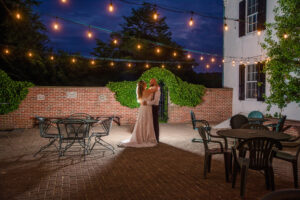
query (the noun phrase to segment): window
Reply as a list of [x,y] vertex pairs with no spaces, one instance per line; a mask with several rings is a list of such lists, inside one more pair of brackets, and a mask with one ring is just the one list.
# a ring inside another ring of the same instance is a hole
[[248,65],[246,75],[247,79],[246,80],[246,98],[257,98],[257,70],[256,65]]
[[249,33],[257,30],[257,24],[258,8],[258,0],[247,0],[247,32]]

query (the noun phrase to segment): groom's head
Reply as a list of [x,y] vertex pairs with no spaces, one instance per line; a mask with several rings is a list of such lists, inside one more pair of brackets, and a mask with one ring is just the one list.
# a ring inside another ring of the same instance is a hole
[[156,79],[152,78],[150,81],[150,86],[157,86],[158,85]]

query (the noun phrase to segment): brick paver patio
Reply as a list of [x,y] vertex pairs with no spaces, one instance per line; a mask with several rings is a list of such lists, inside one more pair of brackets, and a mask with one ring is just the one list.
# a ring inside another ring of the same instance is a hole
[[[64,157],[59,158],[53,148],[34,157],[33,155],[46,140],[40,138],[38,129],[21,129],[8,132],[0,132],[0,199],[110,199],[198,199],[210,200],[215,199],[241,199],[239,195],[239,178],[236,188],[232,189],[231,184],[225,182],[223,156],[213,157],[212,170],[207,179],[203,179],[203,144],[192,143],[191,139],[198,136],[196,132],[192,130],[191,125],[183,124],[179,125],[161,124],[161,142],[157,147],[137,149],[133,148],[118,148],[116,144],[130,136],[130,126],[113,126],[111,134],[105,139],[116,147],[115,155],[108,151],[94,150],[84,161],[78,147],[72,148],[72,152],[67,153]],[[246,188],[246,199],[259,199],[270,191],[265,190],[264,176],[260,173],[249,170]],[[293,188],[292,170],[291,165],[282,161],[274,160],[276,189]]]

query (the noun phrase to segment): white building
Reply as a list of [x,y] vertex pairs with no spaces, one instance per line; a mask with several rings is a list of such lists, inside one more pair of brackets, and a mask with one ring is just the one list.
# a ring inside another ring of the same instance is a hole
[[[262,94],[265,93],[268,97],[270,85],[265,82],[264,74],[259,73],[260,69],[262,66],[261,62],[266,60],[265,52],[259,44],[264,41],[264,29],[263,25],[265,21],[270,22],[274,22],[274,14],[273,10],[276,4],[276,0],[228,0],[224,2],[225,8],[225,17],[239,19],[239,21],[226,20],[225,22],[228,26],[228,31],[224,31],[224,56],[225,60],[224,67],[224,87],[233,88],[233,115],[239,113],[248,113],[255,110],[260,111],[265,114],[268,113],[273,114],[280,111],[277,107],[273,106],[270,112],[267,112],[267,104],[263,102]],[[291,103],[283,110],[282,114],[287,115],[287,119],[300,120],[300,107],[295,103]],[[264,83],[261,87],[257,85],[257,81]]]

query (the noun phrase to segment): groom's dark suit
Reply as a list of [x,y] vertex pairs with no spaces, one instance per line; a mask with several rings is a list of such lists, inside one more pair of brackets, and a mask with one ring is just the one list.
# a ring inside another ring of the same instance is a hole
[[155,134],[157,141],[158,143],[159,141],[159,117],[158,115],[159,109],[160,93],[161,95],[160,88],[157,89],[159,90],[154,93],[153,94],[151,103],[152,105],[153,122]]

